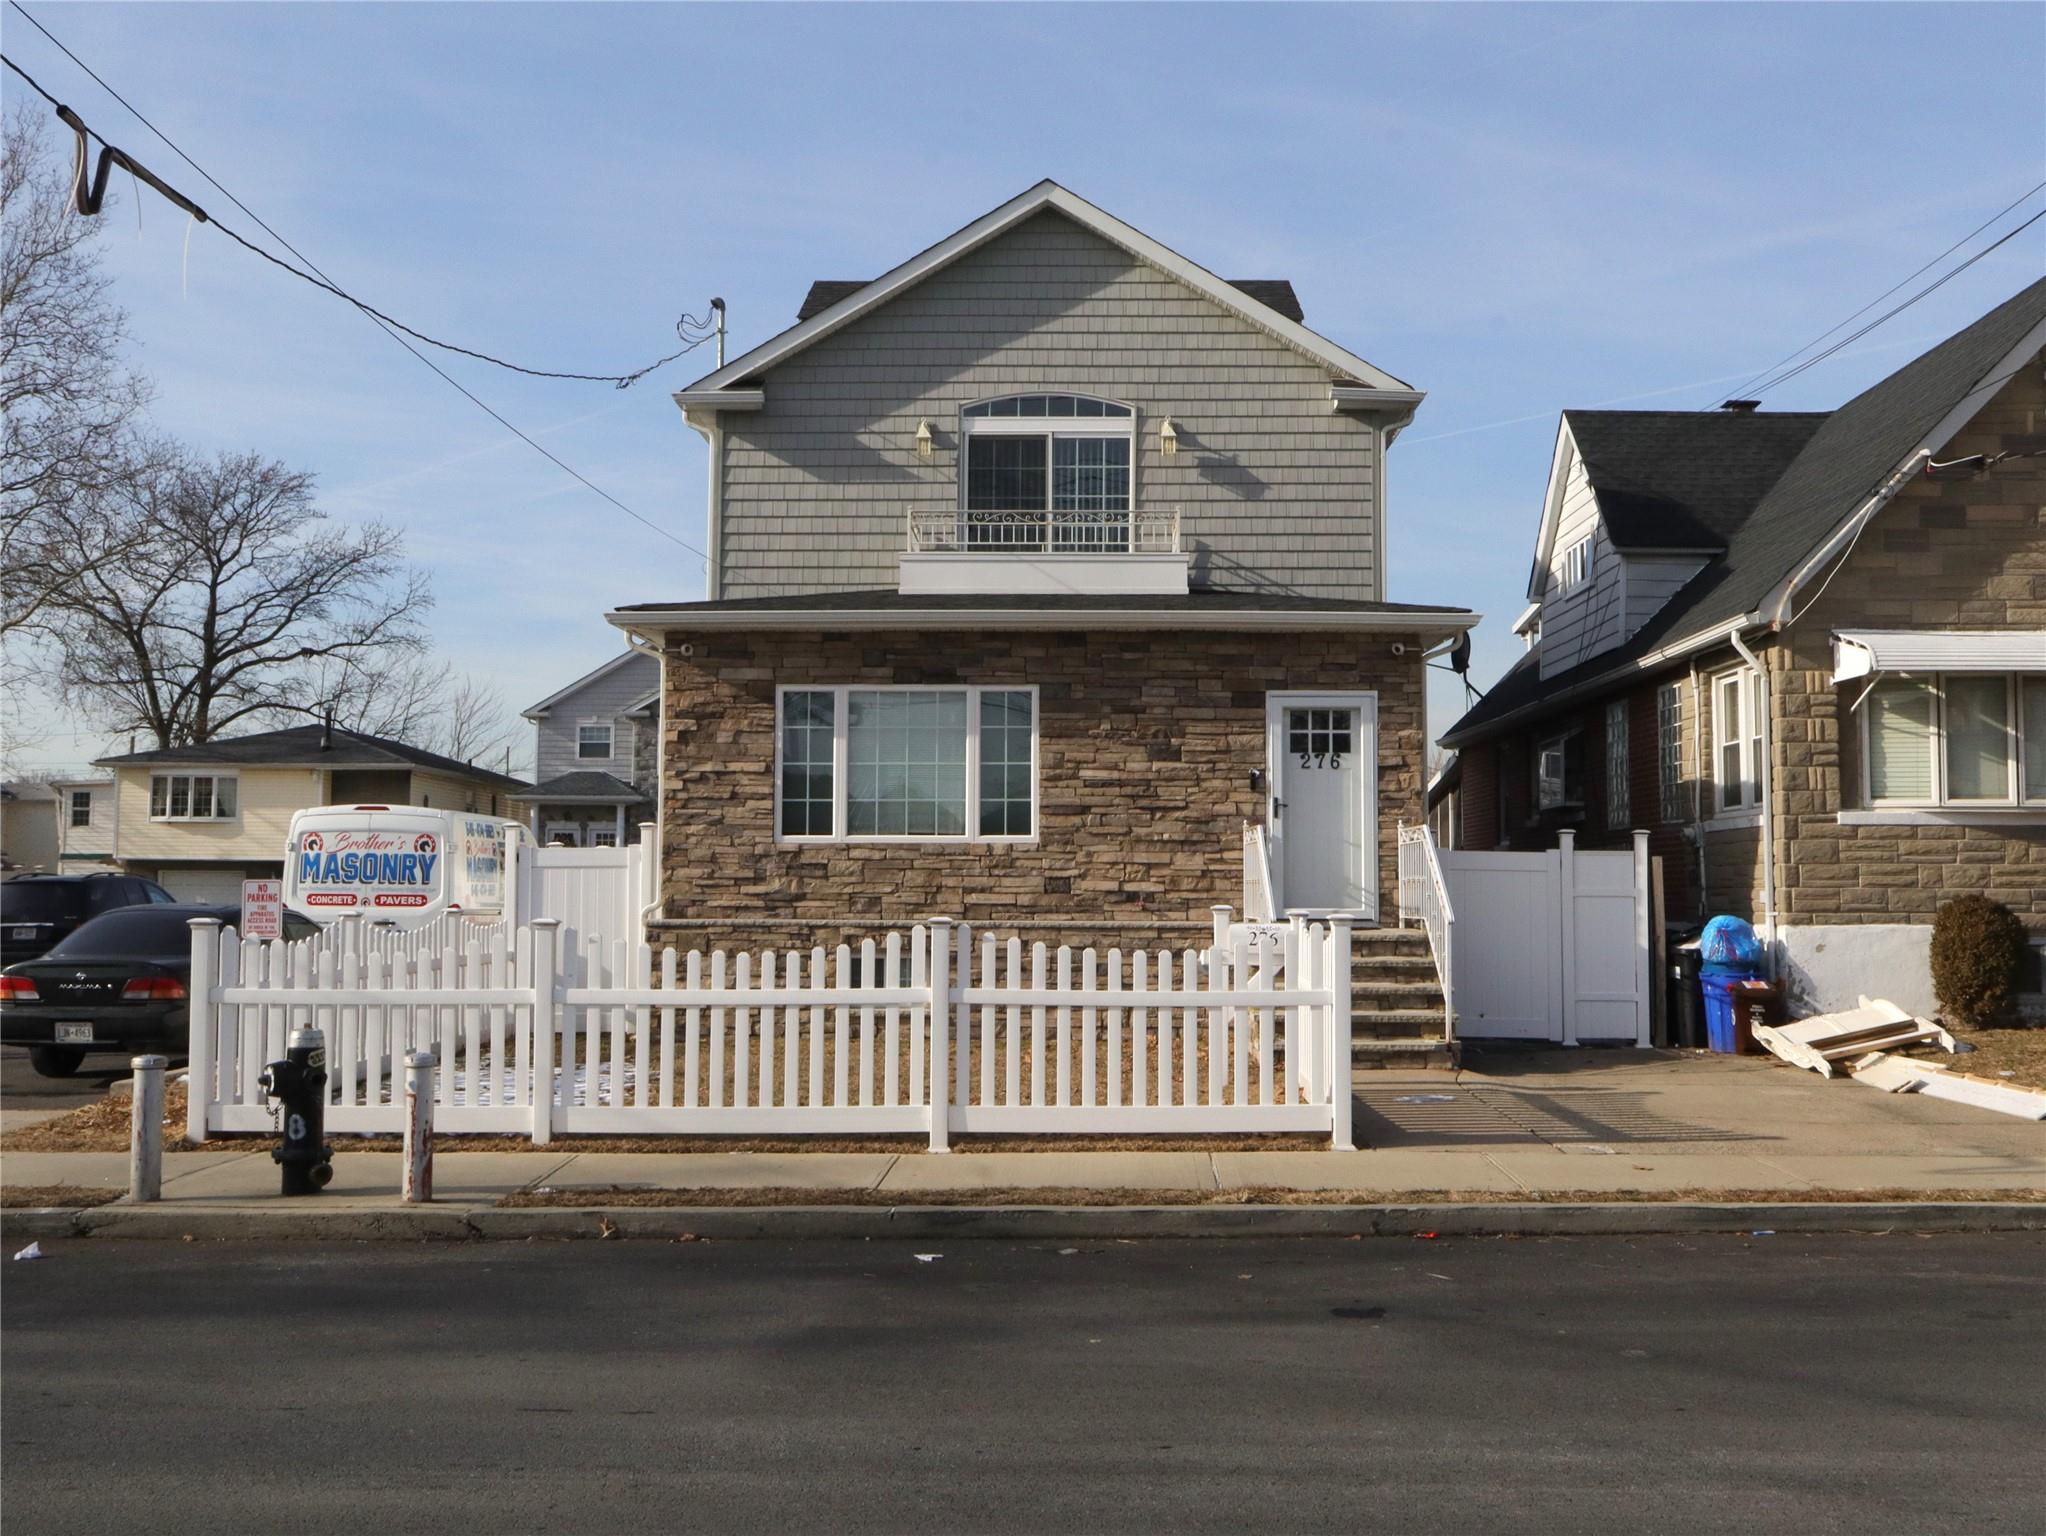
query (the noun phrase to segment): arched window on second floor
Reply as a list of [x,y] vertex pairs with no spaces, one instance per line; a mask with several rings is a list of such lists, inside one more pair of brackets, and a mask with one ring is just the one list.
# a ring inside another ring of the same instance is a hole
[[1064,552],[1129,550],[1136,416],[1129,404],[1075,394],[1043,393],[1005,396],[968,405],[961,411],[961,500],[966,544],[980,548],[1036,548]]

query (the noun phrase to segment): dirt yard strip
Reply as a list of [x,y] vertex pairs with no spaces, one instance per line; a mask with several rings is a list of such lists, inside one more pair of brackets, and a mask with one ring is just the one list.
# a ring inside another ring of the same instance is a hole
[[1496,1190],[1301,1190],[1266,1186],[1223,1191],[1070,1187],[1024,1187],[899,1190],[793,1188],[789,1187],[662,1189],[617,1187],[517,1192],[498,1199],[498,1208],[715,1208],[795,1206],[936,1207],[1017,1207],[1294,1206],[1404,1206],[1450,1204],[1715,1204],[2022,1203],[2046,1200],[2046,1190],[1929,1190],[1895,1189],[1834,1191],[1717,1189],[1678,1191],[1558,1191],[1518,1193],[1506,1198]]
[[100,1206],[122,1197],[126,1191],[115,1189],[56,1185],[52,1186],[0,1186],[0,1209],[80,1209]]

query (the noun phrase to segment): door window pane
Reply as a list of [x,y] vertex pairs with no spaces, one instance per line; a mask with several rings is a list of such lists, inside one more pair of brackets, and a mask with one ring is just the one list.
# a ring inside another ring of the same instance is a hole
[[1949,676],[1945,681],[1947,798],[1954,800],[2004,800],[2010,796],[2008,692],[2004,676]]
[[966,833],[966,695],[964,691],[849,691],[847,695],[848,786],[848,832],[887,836],[957,836]]
[[1871,692],[1868,699],[1869,789],[1871,799],[1926,801],[1933,799],[1932,753],[1933,694],[1928,684],[1907,679],[1881,682]]
[[2022,711],[2022,727],[2025,741],[2024,796],[2029,800],[2046,800],[2046,678],[2033,677],[2021,679]]
[[784,692],[782,706],[782,784],[781,833],[786,836],[829,836],[832,830],[834,751],[834,696],[828,689]]
[[1025,691],[988,691],[979,695],[979,828],[981,836],[1027,836],[1031,834],[1031,695]]
[[1041,511],[1046,508],[1047,440],[1044,436],[974,435],[968,437],[966,503],[968,511]]

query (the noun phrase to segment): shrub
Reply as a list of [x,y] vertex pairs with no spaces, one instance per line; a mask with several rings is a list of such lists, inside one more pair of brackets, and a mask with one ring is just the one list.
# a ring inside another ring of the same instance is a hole
[[1967,894],[1940,907],[1934,923],[1930,960],[1933,984],[1943,1015],[1950,1021],[1974,1026],[2009,1013],[2027,941],[2024,925],[2006,906],[1982,896]]

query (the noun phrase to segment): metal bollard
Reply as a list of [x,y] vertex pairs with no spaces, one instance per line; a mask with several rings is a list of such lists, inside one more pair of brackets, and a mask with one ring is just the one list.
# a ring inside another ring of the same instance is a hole
[[134,1203],[154,1202],[161,1198],[162,1168],[162,1131],[166,1056],[145,1054],[131,1059],[134,1076],[131,1110],[131,1148],[129,1202]]
[[405,1118],[403,1140],[404,1163],[402,1199],[405,1203],[423,1203],[432,1201],[433,1111],[437,1057],[433,1052],[416,1051],[406,1054]]

